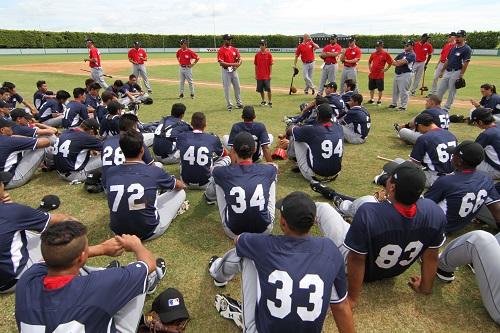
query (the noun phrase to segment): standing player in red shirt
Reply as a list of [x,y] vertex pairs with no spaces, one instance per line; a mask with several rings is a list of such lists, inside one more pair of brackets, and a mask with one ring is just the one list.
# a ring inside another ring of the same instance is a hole
[[420,41],[415,43],[413,50],[416,56],[416,61],[413,66],[414,76],[414,80],[413,85],[411,89],[411,95],[414,96],[419,85],[421,81],[425,70],[432,56],[433,50],[433,46],[427,41],[431,38],[426,32],[421,36]]
[[104,81],[103,70],[101,66],[101,59],[99,50],[95,46],[93,40],[88,37],[85,42],[87,47],[89,50],[89,58],[84,58],[84,62],[89,62],[89,66],[91,71],[91,78],[95,80],[102,88],[106,89],[109,85]]
[[[180,49],[177,51],[176,56],[180,66],[179,79],[180,77],[179,98],[184,98],[184,86],[186,79],[189,85],[191,98],[194,98],[194,89],[192,71],[192,67],[196,65],[200,58],[195,52],[188,48],[187,43],[185,39],[180,39]],[[191,61],[194,59],[194,62]]]
[[272,97],[270,85],[273,60],[272,54],[268,51],[267,46],[265,40],[261,40],[259,44],[260,44],[260,51],[256,53],[254,60],[256,78],[257,82],[257,86],[256,91],[260,93],[262,101],[261,102],[261,106],[265,106],[266,104],[264,95],[264,91],[266,91],[268,96],[268,100],[267,105],[272,108]]
[[448,54],[450,51],[455,45],[455,40],[456,34],[455,32],[451,32],[448,36],[448,40],[446,44],[444,45],[440,54],[440,58],[438,64],[437,62],[436,69],[434,75],[432,86],[431,90],[429,95],[436,95],[437,93],[437,87],[439,79],[440,74],[442,70],[443,66],[447,59]]
[[357,65],[361,58],[361,50],[356,44],[356,40],[354,36],[349,39],[348,49],[347,47],[341,55],[340,59],[344,66],[342,73],[340,87],[344,87],[344,82],[349,79],[353,80],[356,85],[354,92],[358,94],[357,73]]
[[324,89],[325,83],[336,82],[336,74],[338,69],[337,58],[342,52],[342,48],[337,42],[337,35],[333,34],[335,35],[330,36],[330,44],[326,45],[320,55],[321,58],[324,59],[324,64],[322,70],[321,80],[320,81],[318,94],[322,95]]
[[223,37],[224,42],[218,52],[217,57],[219,64],[221,67],[224,92],[228,111],[232,111],[233,107],[229,91],[231,83],[233,86],[237,106],[235,107],[239,109],[243,107],[240,94],[240,86],[238,73],[235,71],[240,67],[242,62],[239,50],[231,45],[232,36],[226,33]]
[[134,47],[129,50],[128,55],[128,59],[132,64],[132,72],[137,78],[141,77],[147,89],[148,93],[152,93],[152,89],[150,84],[148,80],[147,72],[145,67],[145,63],[148,59],[147,52],[140,47],[140,42],[136,41],[134,43]]
[[[370,57],[368,62],[369,68],[369,82],[368,84],[370,92],[370,99],[367,104],[374,104],[374,94],[376,88],[378,91],[378,95],[377,106],[381,105],[381,100],[384,88],[384,73],[390,68],[393,61],[392,57],[384,50],[384,42],[380,39],[376,44],[376,51],[372,53]],[[386,63],[389,66],[385,67]]]
[[300,56],[303,63],[302,69],[303,73],[303,76],[306,86],[303,93],[308,94],[309,89],[311,89],[314,96],[315,90],[314,84],[312,80],[312,76],[314,71],[315,60],[314,51],[320,47],[312,41],[309,34],[304,34],[302,43],[299,44],[296,50],[295,54],[294,67],[296,67],[298,58]]

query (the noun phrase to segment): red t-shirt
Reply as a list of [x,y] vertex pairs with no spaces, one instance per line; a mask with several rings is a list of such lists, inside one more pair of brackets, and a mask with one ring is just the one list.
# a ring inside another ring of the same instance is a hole
[[450,51],[455,45],[455,43],[448,43],[444,45],[440,55],[440,61],[441,63],[445,63],[447,59],[447,57]]
[[273,63],[273,58],[271,53],[267,50],[264,52],[260,52],[262,51],[257,52],[254,59],[255,70],[256,74],[256,79],[259,80],[269,80],[270,78],[271,71],[271,67]]
[[191,59],[199,59],[199,57],[195,52],[188,48],[184,50],[181,48],[176,52],[176,56],[180,65],[190,65],[191,63]]
[[420,41],[415,43],[413,50],[416,56],[416,62],[421,62],[426,61],[428,55],[431,55],[433,52],[433,48],[431,44],[427,42],[426,41],[423,45]]
[[[346,49],[345,56],[345,60],[361,59],[361,50],[359,47],[355,46],[356,47],[349,47]],[[354,67],[358,64],[356,63],[344,63],[344,66],[347,67]]]
[[101,67],[101,59],[99,50],[95,47],[93,47],[89,49],[89,58],[91,59],[93,58],[97,60],[97,64],[91,61],[90,60],[89,65],[92,69],[93,68]]
[[369,63],[371,63],[371,69],[369,74],[369,78],[372,79],[383,79],[384,77],[384,73],[383,69],[387,63],[392,63],[393,60],[391,56],[384,50],[380,50],[382,51],[376,51],[372,53],[369,59]]
[[[341,53],[342,51],[342,47],[337,43],[336,43],[333,45],[329,44],[327,45],[323,48],[323,52],[328,52]],[[331,63],[336,64],[337,62],[337,58],[335,57],[328,57],[324,59],[325,64],[326,63]]]
[[145,50],[141,48],[137,49],[133,48],[129,50],[128,54],[128,58],[139,64],[144,64],[144,59],[147,59],[147,54]]
[[312,40],[308,41],[309,42],[299,44],[295,52],[296,56],[301,56],[301,61],[304,62],[311,62],[315,60],[314,51],[314,46]]
[[236,48],[232,46],[225,47],[227,46],[222,46],[219,50],[217,56],[218,61],[221,62],[232,63],[236,63],[240,58],[240,54],[237,48]]

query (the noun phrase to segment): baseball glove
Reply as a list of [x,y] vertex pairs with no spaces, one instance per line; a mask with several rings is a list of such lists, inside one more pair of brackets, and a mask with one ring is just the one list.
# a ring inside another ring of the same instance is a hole
[[144,314],[144,322],[139,326],[138,333],[181,333],[185,331],[189,319],[183,319],[172,322],[166,324],[162,322],[159,316],[156,312],[152,311]]
[[153,104],[153,99],[149,97],[147,97],[143,99],[142,102],[145,105],[149,105]]
[[387,199],[387,194],[384,188],[380,190],[375,192],[373,195],[377,201],[381,202]]
[[298,75],[299,71],[299,69],[297,67],[293,67],[293,76],[294,76]]
[[290,89],[290,92],[293,93],[297,93],[297,89],[296,88],[292,86]]
[[455,88],[458,89],[465,87],[466,87],[466,83],[465,79],[461,78],[460,78],[455,81]]

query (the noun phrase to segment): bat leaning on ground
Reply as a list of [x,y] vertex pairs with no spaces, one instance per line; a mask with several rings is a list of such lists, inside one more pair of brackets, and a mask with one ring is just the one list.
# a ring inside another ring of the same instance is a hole
[[[91,73],[91,71],[89,70],[84,69],[80,69],[80,71]],[[113,78],[112,76],[107,74],[103,74],[104,77]]]

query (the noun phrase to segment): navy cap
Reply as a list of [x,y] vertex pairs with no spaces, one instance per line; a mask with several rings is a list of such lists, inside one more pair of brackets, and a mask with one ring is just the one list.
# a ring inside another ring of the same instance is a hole
[[336,90],[337,89],[337,85],[336,82],[330,82],[324,85],[325,88],[329,87],[327,88],[332,88]]
[[418,125],[429,126],[433,123],[433,118],[429,113],[423,112],[416,116],[415,121],[414,119],[415,127],[415,131],[417,131]]
[[88,42],[94,43],[94,41],[90,38],[89,37],[85,39],[86,44]]
[[223,40],[231,40],[233,38],[232,35],[228,34],[224,34],[223,36]]
[[332,34],[330,37],[330,40],[337,39],[338,38],[336,34]]
[[471,121],[475,122],[480,120],[483,121],[492,119],[492,111],[491,109],[483,108],[475,108],[477,109],[473,110],[470,116]]
[[451,154],[457,155],[465,162],[471,166],[474,167],[480,164],[484,159],[484,150],[482,146],[478,143],[468,140],[466,140],[461,142],[458,146],[454,147],[448,147],[446,151]]
[[249,132],[243,131],[236,135],[233,141],[233,148],[234,150],[237,154],[241,152],[254,151],[255,149],[255,140],[253,136]]
[[316,217],[316,205],[309,195],[303,192],[296,191],[289,194],[283,199],[278,201],[276,205],[282,215],[286,221],[288,225],[302,229],[309,229],[314,224]]
[[160,318],[163,324],[170,323],[177,320],[185,319],[189,319],[189,314],[184,301],[183,295],[176,289],[172,288],[168,288],[155,298],[152,304],[152,310],[156,312]]
[[421,38],[430,38],[430,35],[427,33],[423,33],[425,34],[422,34]]
[[10,120],[4,118],[0,118],[0,128],[9,127],[11,127],[15,125],[15,123]]
[[42,198],[42,199],[40,203],[39,210],[46,212],[59,208],[61,202],[60,201],[59,197],[55,195],[47,195]]
[[448,37],[455,37],[456,35],[456,33],[454,32],[450,32],[448,35]]
[[5,186],[8,182],[9,183],[13,176],[11,173],[2,171],[1,173],[0,171],[0,182],[2,182]]
[[356,41],[356,37],[355,36],[351,36],[348,41],[351,42]]
[[406,41],[405,40],[404,45],[407,46],[409,45],[414,46],[414,44],[415,44],[413,40],[412,41],[411,39]]
[[384,41],[382,40],[377,40],[376,45],[377,46],[383,46],[384,45]]
[[254,107],[252,106],[245,106],[242,111],[242,118],[250,120],[250,119],[254,119],[256,117]]
[[94,131],[97,132],[99,131],[99,124],[97,120],[93,118],[89,118],[89,119],[84,120],[81,125],[81,126]]
[[140,42],[138,41],[134,41],[134,43],[132,44],[136,45],[140,45]]
[[459,37],[465,37],[466,35],[466,31],[464,30],[459,30],[456,32],[456,36]]
[[182,44],[186,43],[187,42],[186,39],[180,39],[179,43]]

